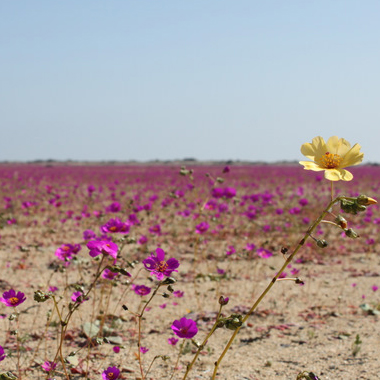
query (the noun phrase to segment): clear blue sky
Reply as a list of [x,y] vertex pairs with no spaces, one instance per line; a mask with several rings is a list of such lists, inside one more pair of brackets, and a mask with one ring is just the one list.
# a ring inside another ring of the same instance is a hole
[[0,1],[0,160],[71,159],[76,160],[124,160],[179,159],[191,157],[198,159],[268,161],[304,159],[299,151],[301,144],[318,135],[327,138],[332,135],[344,137],[352,143],[359,142],[365,155],[365,162],[380,162],[380,1],[336,0],[153,0],[44,0]]

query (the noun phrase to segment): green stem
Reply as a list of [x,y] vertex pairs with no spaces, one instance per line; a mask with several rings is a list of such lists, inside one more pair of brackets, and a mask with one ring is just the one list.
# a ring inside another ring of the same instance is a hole
[[141,350],[141,332],[142,318],[145,311],[145,310],[153,298],[157,293],[162,284],[162,282],[160,282],[157,287],[154,291],[149,299],[144,306],[141,312],[138,316],[138,353],[137,353],[139,364],[141,376],[141,380],[145,379],[143,368],[142,366],[141,353],[140,348]]
[[[294,257],[310,236],[310,235],[315,229],[329,211],[331,207],[342,199],[344,199],[347,197],[337,197],[331,201],[325,209],[309,228],[302,239],[301,239],[292,253],[287,259],[284,263],[281,268],[268,285],[253,305],[246,315],[242,320],[242,324],[244,324],[270,290],[286,267],[290,264]],[[238,327],[234,332],[217,361],[215,363],[214,371],[212,376],[212,380],[214,380],[217,373],[218,368],[221,362],[228,351],[239,331],[241,327]]]
[[171,376],[169,380],[173,380],[172,379],[177,368],[178,367],[179,359],[181,355],[183,348],[185,340],[184,338],[181,344],[175,365]]
[[203,341],[201,345],[199,346],[197,351],[191,363],[189,364],[188,364],[186,372],[183,378],[183,380],[185,380],[187,377],[193,366],[201,351],[207,343],[208,340],[215,331],[217,329],[220,315],[221,315],[222,305],[220,305],[219,311],[214,324],[212,328],[206,337]]

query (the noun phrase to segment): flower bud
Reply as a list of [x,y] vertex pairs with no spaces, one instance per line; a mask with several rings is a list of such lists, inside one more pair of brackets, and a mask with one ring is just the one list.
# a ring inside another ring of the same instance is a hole
[[325,248],[329,245],[328,244],[325,240],[321,239],[322,240],[317,240],[317,246],[321,248]]
[[361,196],[357,197],[357,202],[359,205],[368,206],[374,204],[378,203],[377,202],[375,199],[368,197],[365,195],[359,195]]
[[347,229],[347,220],[343,217],[340,215],[339,215],[335,218],[334,222],[338,225],[343,229]]
[[243,317],[241,315],[237,314],[232,314],[230,317],[226,318],[225,322],[225,326],[229,329],[231,330],[235,330],[240,327],[242,326],[242,321]]
[[168,277],[164,280],[163,280],[162,284],[164,285],[168,285],[173,284],[176,282],[176,279],[172,277]]
[[34,300],[37,302],[43,302],[47,301],[50,297],[51,296],[39,290],[38,290],[34,292]]
[[351,227],[350,229],[346,229],[345,231],[345,235],[350,238],[354,239],[359,237],[359,236]]
[[226,297],[220,296],[219,300],[219,304],[223,306],[227,305],[229,301],[229,297]]

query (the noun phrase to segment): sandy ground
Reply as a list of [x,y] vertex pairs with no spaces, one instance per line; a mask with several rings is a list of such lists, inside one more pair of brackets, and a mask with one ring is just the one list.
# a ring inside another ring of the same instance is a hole
[[[380,345],[380,333],[378,316],[363,311],[359,306],[364,303],[370,305],[379,303],[379,292],[371,289],[372,285],[379,285],[380,261],[375,253],[367,253],[333,257],[327,253],[321,263],[309,262],[297,265],[299,275],[306,285],[295,285],[293,281],[282,281],[277,283],[255,313],[242,328],[233,345],[221,364],[217,379],[295,379],[300,372],[311,371],[321,379],[378,379],[380,368],[378,357]],[[204,258],[202,264],[195,265],[184,253],[179,273],[174,276],[181,280],[174,285],[174,289],[184,291],[184,298],[154,298],[143,321],[142,345],[150,349],[143,357],[145,371],[156,355],[167,355],[171,358],[164,362],[160,358],[155,361],[147,379],[171,379],[180,342],[174,347],[167,344],[167,339],[173,336],[170,327],[173,320],[184,316],[196,320],[199,328],[196,340],[201,342],[214,323],[220,295],[228,296],[230,300],[223,310],[225,316],[235,313],[244,315],[253,301],[270,281],[283,259],[281,254],[266,260],[232,259],[226,268],[227,276],[216,281],[215,269],[219,264],[212,258]],[[56,348],[56,334],[52,328],[45,332],[46,313],[53,305],[48,302],[37,305],[33,300],[33,292],[38,289],[45,290],[48,284],[54,284],[62,289],[64,276],[59,276],[48,269],[47,251],[51,251],[54,247],[43,247],[23,254],[23,259],[15,259],[15,253],[4,251],[0,252],[10,264],[2,273],[1,288],[5,291],[10,285],[26,292],[28,300],[18,308],[21,312],[19,332],[24,338],[24,346],[28,353],[23,355],[22,367],[30,369],[23,375],[24,379],[39,379],[42,375],[38,365],[44,360],[50,360]],[[132,314],[121,309],[121,304],[128,304],[129,310],[137,310],[141,305],[138,297],[124,285],[113,288],[109,313],[119,318],[117,328],[113,327],[110,335],[119,335],[123,347],[117,355],[112,350],[112,345],[106,344],[92,349],[89,364],[92,372],[90,379],[101,378],[100,373],[110,365],[121,366],[123,379],[140,379],[140,374],[136,354],[137,321]],[[210,379],[216,361],[232,332],[227,329],[218,329],[206,345],[189,377],[191,379]],[[66,355],[80,346],[86,346],[87,339],[81,330],[83,323],[91,319],[91,308],[84,309],[73,319],[69,337],[65,342],[64,351]],[[192,359],[195,346],[189,343],[180,359],[179,366],[173,378],[182,379],[186,364]],[[1,363],[4,371],[14,369],[15,357]],[[139,272],[137,283],[153,284],[144,272]],[[358,353],[354,355],[354,341],[358,334],[362,342]],[[8,329],[8,319],[2,319],[3,343]],[[97,288],[97,293],[87,302],[98,301],[101,292]],[[73,379],[86,378],[83,374],[72,374]],[[195,273],[202,274],[194,282],[193,278]],[[86,348],[82,350],[79,356],[84,357]],[[83,361],[80,366],[86,368],[87,363]],[[72,280],[78,281],[73,271]],[[3,307],[1,312],[10,312]],[[63,378],[57,373],[56,379]],[[8,343],[12,341],[12,337],[8,337]]]

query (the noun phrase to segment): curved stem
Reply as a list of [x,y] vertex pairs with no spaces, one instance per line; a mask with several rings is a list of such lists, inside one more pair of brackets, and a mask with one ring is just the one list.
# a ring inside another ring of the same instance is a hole
[[[301,239],[292,253],[287,259],[282,266],[278,272],[273,278],[266,288],[262,293],[242,320],[242,324],[247,321],[249,317],[254,311],[275,283],[281,274],[293,259],[296,254],[304,244],[311,234],[329,211],[332,206],[339,201],[347,197],[337,197],[331,201],[325,209],[309,228],[302,239]],[[241,326],[234,331],[234,332],[217,361],[213,364],[215,365],[213,374],[212,379],[214,380],[217,373],[218,368],[225,355],[231,346],[235,338],[240,330]]]
[[188,364],[186,372],[183,378],[183,380],[185,380],[187,377],[193,366],[201,351],[207,343],[208,340],[215,331],[218,326],[219,318],[221,314],[221,311],[223,306],[221,304],[219,310],[219,311],[214,324],[212,328],[205,338],[200,346],[199,346],[197,351],[192,361]]

